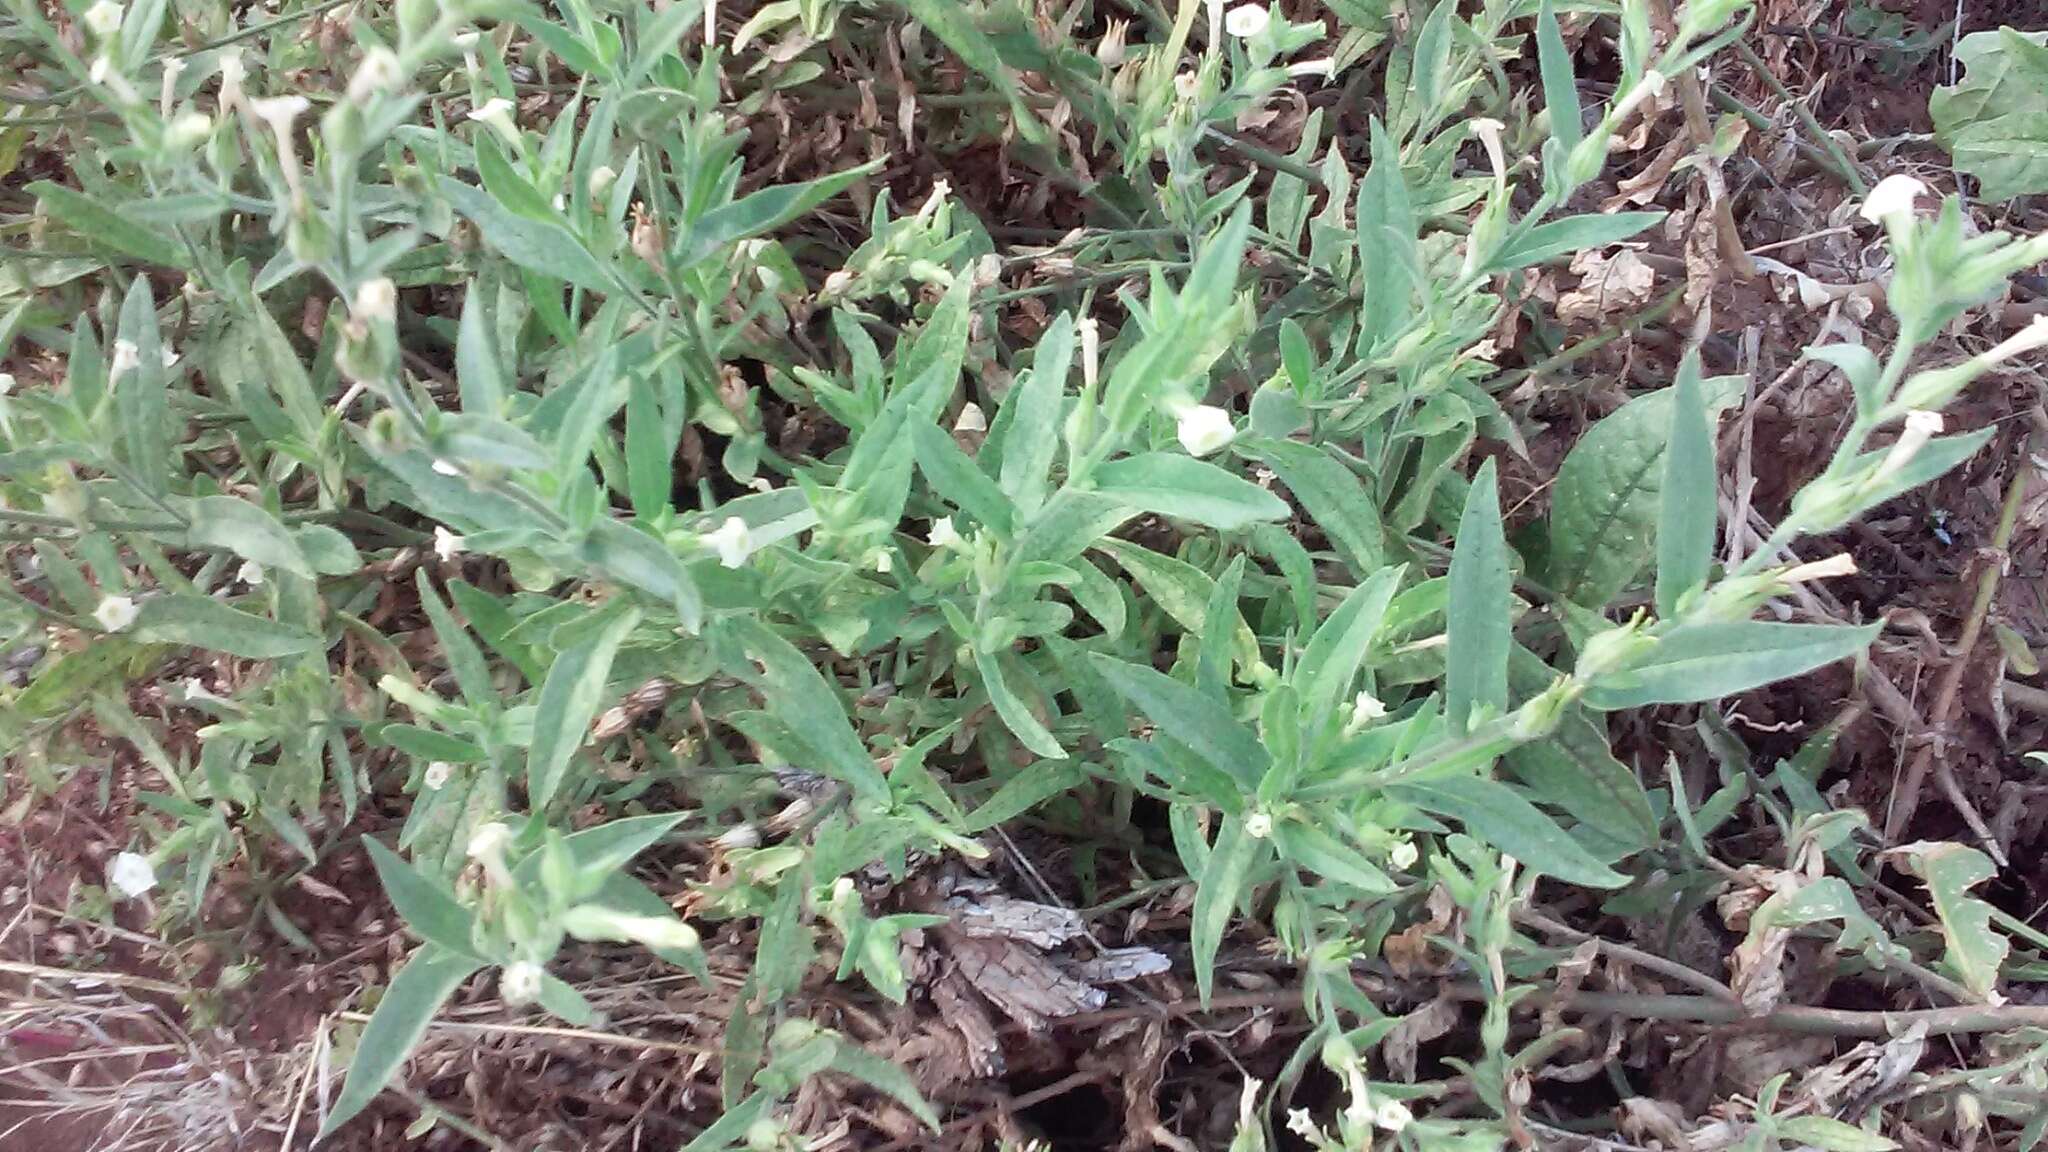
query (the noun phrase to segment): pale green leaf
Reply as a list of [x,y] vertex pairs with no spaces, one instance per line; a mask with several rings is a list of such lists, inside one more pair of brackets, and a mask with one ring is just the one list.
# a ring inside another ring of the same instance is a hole
[[470,957],[450,954],[430,944],[417,949],[395,976],[359,1040],[345,1081],[315,1141],[334,1133],[366,1107],[397,1073],[407,1053],[425,1032],[435,1013],[459,985],[482,965]]

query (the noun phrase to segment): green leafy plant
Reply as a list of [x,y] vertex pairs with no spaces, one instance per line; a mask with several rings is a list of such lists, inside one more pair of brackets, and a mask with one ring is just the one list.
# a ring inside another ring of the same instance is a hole
[[[1330,18],[1179,2],[1133,40],[1085,47],[1011,3],[766,3],[721,44],[714,6],[419,4],[357,20],[345,78],[298,91],[308,49],[211,12],[176,39],[162,2],[65,16],[13,0],[7,41],[36,85],[79,101],[88,163],[24,189],[35,272],[0,288],[0,340],[57,355],[63,370],[0,398],[0,533],[35,566],[4,604],[10,641],[44,630],[66,643],[0,705],[0,738],[54,783],[82,715],[134,747],[158,779],[141,848],[180,893],[171,920],[198,927],[222,864],[286,868],[260,888],[263,924],[303,942],[273,887],[361,844],[414,945],[379,994],[322,1131],[333,1135],[374,1102],[451,997],[488,970],[501,1002],[595,1030],[604,1015],[559,972],[571,942],[639,947],[713,986],[699,922],[747,940],[719,1046],[719,1112],[688,1147],[796,1147],[782,1103],[818,1075],[859,1081],[930,1130],[941,1120],[909,1075],[802,1009],[820,974],[908,1007],[921,974],[904,957],[954,918],[910,882],[937,860],[981,861],[1024,818],[1188,885],[1188,974],[1213,1003],[1233,930],[1257,922],[1296,977],[1308,1022],[1286,1080],[1319,1061],[1346,1092],[1333,1118],[1296,1127],[1316,1147],[1498,1148],[1520,1127],[1531,1071],[1575,1038],[1510,1027],[1561,962],[1525,931],[1534,892],[1568,891],[1618,915],[1698,906],[1733,882],[1709,838],[1745,804],[1767,813],[1784,849],[1744,931],[1751,973],[1805,932],[1867,967],[1989,1003],[2012,967],[2014,926],[1977,894],[1988,860],[1954,843],[1893,849],[1927,887],[1939,938],[1886,933],[1854,891],[1879,847],[1856,815],[1830,811],[1803,760],[1760,778],[1738,741],[1700,721],[1724,778],[1704,800],[1646,785],[1608,744],[1609,715],[1738,695],[1861,654],[1879,628],[1758,618],[1765,605],[1844,567],[1787,561],[1787,545],[1827,534],[1969,459],[1990,432],[1939,436],[1941,407],[2041,331],[1946,367],[1914,367],[1950,322],[2048,254],[2048,238],[1968,233],[1955,199],[1923,218],[1897,183],[1871,194],[1897,267],[1886,298],[1899,337],[1884,359],[1854,343],[1808,350],[1850,382],[1855,406],[1837,447],[1759,547],[1719,562],[1717,420],[1743,393],[1694,357],[1592,426],[1563,459],[1545,514],[1515,522],[1494,445],[1521,441],[1491,337],[1541,267],[1644,235],[1661,212],[1574,212],[1631,120],[1747,27],[1739,3],[1692,3],[1657,37],[1646,4],[1569,7],[1613,33],[1613,97],[1589,115],[1554,4],[1330,5]],[[948,68],[952,143],[1001,141],[1048,183],[1076,184],[1090,223],[1028,251],[943,183],[898,206],[903,173],[880,156],[767,179],[742,124],[831,85],[829,42]],[[1430,1114],[1444,1085],[1376,1075],[1370,1053],[1403,1025],[1360,975],[1400,932],[1448,955],[1481,1011],[1478,1045],[1455,1068],[1470,1105]],[[1385,67],[1375,117],[1351,152],[1309,111],[1296,154],[1273,155],[1235,127],[1278,91],[1354,65],[1371,52]],[[1750,1146],[1892,1147],[1848,1121],[1779,1109],[1759,1098]],[[166,742],[124,689],[178,676],[192,740]],[[1076,122],[1117,162],[1082,182],[1061,156]],[[2017,1064],[1971,1085],[2016,1116]],[[1765,993],[1700,975],[1729,1019]],[[1265,1146],[1256,1086],[1239,1121],[1239,1147]],[[369,797],[404,814],[358,835]],[[2010,87],[1972,61],[1970,91]],[[1532,56],[1533,87],[1501,66]]]

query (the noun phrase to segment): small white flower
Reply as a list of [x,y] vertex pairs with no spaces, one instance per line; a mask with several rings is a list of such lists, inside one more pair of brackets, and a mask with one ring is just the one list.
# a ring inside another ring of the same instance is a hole
[[108,886],[119,899],[133,899],[144,895],[155,887],[157,880],[152,863],[146,856],[133,852],[125,851],[116,855],[108,870]]
[[1083,357],[1082,362],[1084,385],[1089,392],[1093,394],[1099,379],[1100,334],[1098,322],[1091,316],[1079,321],[1077,325],[1081,339]]
[[203,682],[197,677],[186,678],[182,683],[183,700],[187,703],[222,702],[223,698],[206,688]]
[[933,520],[927,538],[929,545],[936,549],[945,549],[964,544],[964,540],[957,531],[950,515]]
[[1174,82],[1176,94],[1182,99],[1191,99],[1196,95],[1199,89],[1199,77],[1194,71],[1185,71],[1176,75]]
[[451,477],[458,477],[462,475],[462,470],[455,464],[445,459],[437,458],[430,465],[432,471],[440,475]]
[[265,571],[261,565],[253,561],[244,561],[239,567],[237,573],[237,580],[251,587],[257,587],[263,585],[265,578]]
[[1396,870],[1405,871],[1415,866],[1419,859],[1419,852],[1413,842],[1407,839],[1403,839],[1395,843],[1389,854],[1389,862]]
[[1322,1134],[1320,1128],[1314,1121],[1309,1111],[1305,1108],[1293,1108],[1288,1110],[1285,1127],[1291,1132],[1313,1143],[1319,1141]]
[[1858,570],[1854,558],[1845,552],[1821,560],[1799,564],[1779,572],[1777,578],[1780,582],[1790,585],[1810,580],[1857,574]]
[[827,275],[820,292],[821,297],[829,299],[844,295],[852,286],[856,278],[852,271],[845,269],[839,269]]
[[389,322],[395,320],[396,302],[396,287],[394,282],[386,277],[378,277],[363,282],[356,290],[352,304],[352,313],[356,316],[370,322]]
[[580,905],[569,909],[564,921],[565,928],[582,939],[629,941],[649,947],[694,950],[702,944],[698,932],[686,923],[673,917],[634,915],[595,905]]
[[186,67],[185,61],[178,57],[169,57],[164,60],[161,67],[161,82],[159,111],[161,116],[168,118],[175,99],[175,89],[179,77]]
[[1262,811],[1255,811],[1247,815],[1244,824],[1245,833],[1255,839],[1264,839],[1271,835],[1273,828],[1273,821],[1271,815]]
[[985,413],[976,403],[968,402],[963,407],[953,426],[954,432],[969,433],[980,433],[988,431],[988,424]]
[[467,114],[467,119],[485,124],[507,140],[516,144],[521,140],[520,132],[513,119],[514,104],[511,100],[501,97],[493,97]]
[[1290,78],[1298,78],[1314,76],[1327,78],[1333,74],[1335,67],[1335,60],[1329,56],[1290,63],[1285,70]]
[[717,529],[703,536],[703,542],[717,552],[721,566],[730,569],[736,569],[743,566],[755,548],[746,522],[738,517],[728,517]]
[[1362,724],[1385,717],[1388,711],[1384,703],[1368,691],[1360,690],[1353,700],[1352,715],[1353,721]]
[[134,601],[128,596],[104,596],[95,609],[93,615],[101,627],[108,632],[121,632],[133,624],[138,614],[138,609]]
[[950,192],[950,183],[943,178],[935,181],[927,198],[917,211],[915,218],[921,224],[929,222],[943,204]]
[[116,339],[113,345],[113,353],[109,371],[109,383],[117,382],[130,371],[139,367],[141,362],[137,345],[132,341],[124,339]]
[[1216,406],[1196,404],[1182,410],[1177,417],[1177,437],[1189,455],[1200,458],[1209,455],[1228,445],[1236,434],[1232,415],[1226,410]]
[[160,346],[160,362],[166,370],[173,368],[179,363],[182,357],[172,346],[166,343]]
[[110,38],[118,33],[123,22],[123,6],[113,0],[99,0],[84,13],[83,22],[96,38],[103,40]]
[[601,165],[590,173],[586,184],[588,195],[594,199],[602,196],[610,188],[617,178],[617,172],[608,165]]
[[1474,136],[1480,139],[1487,154],[1497,185],[1504,183],[1506,178],[1506,165],[1503,143],[1504,124],[1497,119],[1478,117],[1469,121],[1469,129]]
[[434,542],[433,549],[438,559],[444,563],[451,562],[464,551],[465,541],[462,535],[451,532],[444,526],[436,525],[434,531]]
[[1944,425],[1939,412],[1915,410],[1908,413],[1901,433],[1880,464],[1871,481],[1875,483],[1893,475],[1907,464]]
[[758,847],[762,840],[759,829],[751,823],[741,823],[727,830],[714,839],[714,846],[725,851],[749,849]]
[[480,33],[473,28],[451,35],[451,44],[464,51],[473,51],[480,38]]
[[310,108],[310,101],[304,96],[293,94],[252,100],[249,105],[250,113],[270,127],[272,131],[281,137],[289,134],[296,119]]
[[395,89],[403,79],[403,67],[396,53],[387,48],[377,47],[366,53],[350,82],[347,91],[348,98],[358,104],[364,103],[374,96]]
[[1613,122],[1618,124],[1639,106],[1662,92],[1667,80],[1657,69],[1648,69],[1642,78],[1616,106],[1611,114]]
[[500,998],[508,1005],[517,1006],[531,1003],[539,998],[543,985],[544,969],[539,965],[526,961],[519,961],[505,967],[500,978]]
[[1400,1132],[1412,1123],[1413,1115],[1409,1108],[1399,1100],[1387,1099],[1379,1102],[1374,1109],[1373,1121],[1379,1128],[1394,1132]]
[[2048,315],[2036,315],[2026,327],[1996,345],[1981,356],[1980,360],[1987,364],[1996,364],[2042,347],[2048,344]]
[[223,105],[233,105],[241,102],[243,95],[243,83],[246,77],[246,66],[239,49],[230,49],[219,59],[218,68],[221,79],[220,99]]
[[1261,4],[1249,3],[1230,9],[1225,18],[1225,29],[1231,36],[1241,39],[1249,39],[1262,33],[1270,24],[1270,14],[1267,8]]
[[890,552],[885,549],[877,552],[873,562],[874,570],[879,574],[886,575],[892,572],[893,566],[893,559]]
[[16,379],[11,373],[0,373],[0,396],[4,396],[10,393],[16,385]]
[[194,111],[182,114],[172,119],[166,130],[165,139],[166,146],[173,151],[182,151],[196,146],[207,139],[213,128],[213,120],[206,114]]
[[505,849],[514,838],[514,831],[503,822],[491,821],[480,825],[473,831],[467,843],[466,853],[470,858],[485,861],[495,858],[501,858]]
[[1895,215],[1912,213],[1917,198],[1929,190],[1922,181],[1904,174],[1893,174],[1882,179],[1867,195],[1858,211],[1864,220],[1874,223],[1880,223]]
[[437,791],[444,787],[453,776],[454,768],[450,763],[442,761],[433,761],[428,764],[423,774],[422,783],[428,791]]

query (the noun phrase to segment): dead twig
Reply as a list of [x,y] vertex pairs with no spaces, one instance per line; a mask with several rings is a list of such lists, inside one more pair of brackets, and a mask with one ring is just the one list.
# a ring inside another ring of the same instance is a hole
[[[2014,468],[2001,508],[2000,518],[1990,546],[1992,559],[1979,574],[1974,602],[1957,642],[1955,655],[1945,670],[1927,721],[1934,731],[1944,730],[1952,717],[1965,671],[1997,592],[2025,488],[2028,469],[2022,464]],[[1884,830],[1886,841],[1896,842],[1914,814],[1938,745],[1929,741],[1918,748],[1892,800]],[[2003,867],[2003,855],[1990,840],[1993,855]],[[1976,814],[1973,809],[1966,809],[1966,821]],[[1983,823],[1979,817],[1973,824],[1973,829]]]

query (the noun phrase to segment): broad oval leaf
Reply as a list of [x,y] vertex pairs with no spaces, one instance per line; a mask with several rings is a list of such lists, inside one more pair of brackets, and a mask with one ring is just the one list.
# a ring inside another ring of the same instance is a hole
[[1729,621],[1682,625],[1660,635],[1657,645],[1634,667],[1601,676],[1582,698],[1589,707],[1608,710],[1664,703],[1690,703],[1716,699],[1794,676],[1865,650],[1882,626],[1879,622],[1864,627],[1794,624],[1759,621]]
[[1206,461],[1171,453],[1144,453],[1104,463],[1095,471],[1096,493],[1140,510],[1191,521],[1224,531],[1237,531],[1259,522],[1285,519],[1289,507],[1273,493]]

